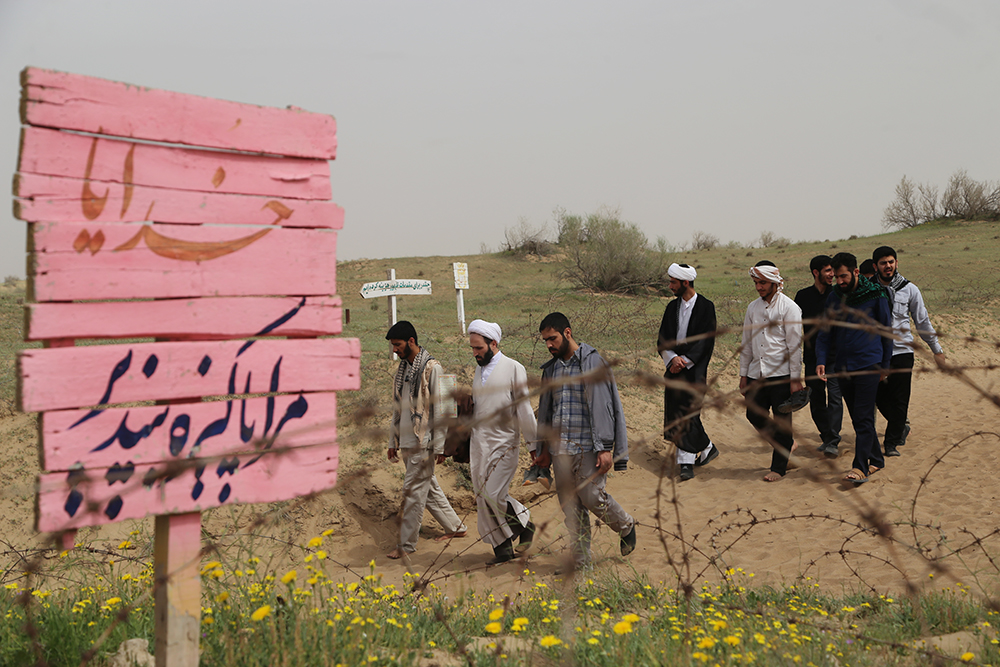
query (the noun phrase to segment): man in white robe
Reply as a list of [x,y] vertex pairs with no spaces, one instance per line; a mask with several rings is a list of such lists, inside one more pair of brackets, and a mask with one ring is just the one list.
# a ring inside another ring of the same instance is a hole
[[535,531],[528,509],[509,495],[509,488],[518,466],[520,439],[524,437],[534,458],[536,423],[528,397],[527,375],[524,366],[504,355],[499,349],[502,332],[499,325],[478,319],[469,324],[469,343],[478,366],[473,380],[474,422],[470,445],[470,464],[473,489],[476,495],[479,533],[484,541],[493,547],[495,556],[488,564],[504,563],[515,557],[514,539],[519,541],[517,550],[522,551],[530,547]]

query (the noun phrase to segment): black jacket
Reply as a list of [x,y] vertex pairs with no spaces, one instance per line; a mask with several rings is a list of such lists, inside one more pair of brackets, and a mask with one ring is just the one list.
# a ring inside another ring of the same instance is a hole
[[[678,355],[686,356],[694,363],[693,367],[675,375],[667,372],[666,376],[698,383],[706,383],[709,362],[714,351],[715,337],[711,336],[692,342],[676,344],[680,297],[673,299],[667,306],[660,326],[657,349],[659,353],[669,349]],[[714,303],[699,293],[691,315],[687,333],[688,338],[714,332],[718,328]]]

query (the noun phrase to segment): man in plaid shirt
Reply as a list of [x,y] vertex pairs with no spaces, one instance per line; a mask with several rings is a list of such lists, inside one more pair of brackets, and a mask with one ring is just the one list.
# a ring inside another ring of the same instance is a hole
[[[540,395],[538,417],[539,433],[547,444],[540,445],[533,463],[545,466],[551,461],[554,469],[556,488],[565,516],[576,566],[588,566],[591,560],[591,537],[589,513],[593,513],[619,535],[620,553],[624,556],[634,551],[636,542],[635,521],[605,490],[606,476],[610,469],[625,470],[628,461],[626,426],[618,391],[610,368],[593,347],[575,342],[567,316],[557,312],[544,317],[538,329],[553,358],[543,366],[543,384],[550,387]],[[572,381],[583,374],[589,376],[582,381]]]

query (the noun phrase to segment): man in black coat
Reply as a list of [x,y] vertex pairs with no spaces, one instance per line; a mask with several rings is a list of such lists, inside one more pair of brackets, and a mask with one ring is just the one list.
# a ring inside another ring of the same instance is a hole
[[[714,348],[717,324],[714,304],[703,296],[697,294],[694,288],[696,270],[688,265],[674,263],[668,268],[669,285],[676,298],[667,305],[660,327],[657,348],[666,366],[665,378],[669,382],[665,388],[664,437],[677,446],[677,460],[681,481],[693,479],[694,467],[704,465],[718,456],[720,452],[706,433],[701,420],[700,411],[706,385],[708,367]],[[689,340],[702,335],[706,337]]]

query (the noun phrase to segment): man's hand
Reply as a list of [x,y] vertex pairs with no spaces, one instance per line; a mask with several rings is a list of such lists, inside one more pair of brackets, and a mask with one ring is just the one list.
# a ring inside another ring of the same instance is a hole
[[610,471],[613,465],[613,456],[611,451],[602,451],[598,453],[597,460],[597,470],[599,474],[605,474]]
[[436,464],[444,464],[446,460],[446,456],[443,454],[436,454],[435,457]]
[[680,356],[675,356],[671,361],[668,368],[669,372],[674,373],[678,373],[685,369],[686,367],[684,362]]
[[395,462],[399,460],[397,452],[399,451],[395,448],[389,448],[387,452],[387,457],[390,462]]
[[827,383],[827,379],[825,369],[825,365],[817,365],[815,372],[819,379]]
[[748,378],[745,376],[740,376],[739,389],[741,395],[745,395],[747,390],[748,382]]
[[945,355],[943,352],[934,354],[934,359],[936,364],[939,369],[946,369],[948,366]]
[[791,380],[790,389],[793,394],[803,389],[803,382],[799,379]]

